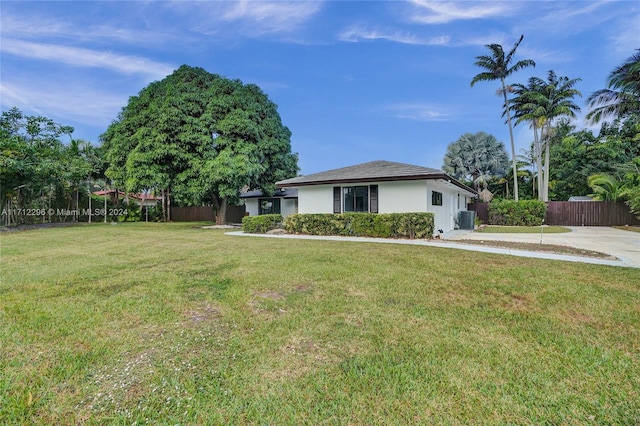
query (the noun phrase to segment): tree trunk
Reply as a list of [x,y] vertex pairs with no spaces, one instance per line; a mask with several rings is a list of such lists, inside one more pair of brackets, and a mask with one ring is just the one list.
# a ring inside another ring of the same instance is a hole
[[166,207],[166,201],[165,190],[163,189],[161,190],[162,206],[162,218],[163,222],[167,222]]
[[549,186],[550,164],[550,158],[549,160],[550,153],[550,142],[549,131],[547,131],[547,139],[545,145],[545,164],[544,187],[544,192],[543,201],[549,201]]
[[513,189],[515,202],[519,200],[519,195],[517,175],[517,166],[514,140],[512,124],[510,115],[510,111],[506,94],[507,90],[505,84],[504,78],[501,78],[502,87],[502,91],[504,99],[504,104],[507,115],[507,120],[509,129],[511,149],[512,153],[512,163],[514,183]]
[[221,201],[219,210],[217,211],[216,218],[216,224],[221,225],[227,224],[226,223],[226,212],[228,203],[226,198],[223,198]]
[[170,193],[170,189],[168,188],[166,193],[167,195],[167,221],[170,222],[171,222],[171,208]]
[[542,167],[542,129],[540,129],[540,136],[538,136],[538,126],[534,121],[534,154],[536,158],[537,178],[537,183],[538,199],[542,201],[543,193],[543,179],[544,173]]

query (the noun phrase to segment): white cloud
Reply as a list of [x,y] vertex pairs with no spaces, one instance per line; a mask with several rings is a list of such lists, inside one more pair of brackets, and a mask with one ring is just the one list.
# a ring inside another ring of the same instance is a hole
[[450,36],[442,36],[427,38],[423,38],[410,34],[396,31],[394,32],[387,32],[376,30],[369,30],[357,27],[353,27],[341,33],[338,37],[341,41],[352,42],[359,42],[362,40],[385,40],[404,44],[423,45],[448,45],[450,41]]
[[418,121],[446,121],[450,118],[450,114],[444,108],[425,103],[405,103],[401,104],[394,104],[386,106],[385,110],[391,111],[396,118]]
[[625,59],[635,53],[635,49],[640,48],[640,37],[638,29],[640,26],[640,14],[637,14],[624,21],[619,25],[615,34],[612,38],[612,49],[617,53],[622,55]]
[[62,63],[75,66],[107,69],[125,74],[143,74],[155,78],[163,78],[172,72],[175,67],[171,65],[158,62],[137,56],[122,55],[111,52],[94,50],[60,45],[30,42],[12,39],[3,38],[0,50],[5,54],[10,54],[27,58]]
[[17,107],[29,114],[33,113],[53,118],[74,119],[90,125],[106,127],[117,115],[121,108],[126,104],[128,96],[123,94],[115,94],[111,92],[100,91],[80,84],[62,86],[40,85],[31,81],[27,83],[23,82],[8,82],[3,81],[0,85],[0,89],[3,95],[1,101],[3,110]]
[[444,24],[458,20],[466,20],[508,16],[513,14],[513,9],[515,2],[437,2],[426,0],[411,0],[411,3],[414,7],[414,11],[409,18],[415,22],[427,24]]
[[104,23],[99,25],[92,25],[85,27],[79,27],[77,23],[58,19],[43,18],[38,16],[31,16],[27,19],[21,19],[5,13],[2,19],[2,31],[3,37],[10,37],[16,39],[41,39],[45,37],[50,40],[54,39],[71,40],[75,43],[80,42],[97,42],[95,41],[125,43],[135,45],[146,45],[144,46],[163,44],[175,38],[170,32],[164,31],[159,32],[148,30],[141,30],[126,28],[121,25],[113,26]]
[[290,33],[298,29],[321,10],[323,2],[317,1],[256,1],[243,0],[231,2],[190,2],[174,1],[163,3],[176,13],[181,13],[187,21],[194,16],[198,18],[192,21],[191,29],[199,33],[232,36],[240,34],[247,37],[256,37],[267,34]]

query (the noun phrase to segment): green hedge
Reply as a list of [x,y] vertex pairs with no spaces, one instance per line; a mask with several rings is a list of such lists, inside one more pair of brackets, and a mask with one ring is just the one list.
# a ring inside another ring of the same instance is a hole
[[537,226],[542,225],[546,214],[546,205],[543,201],[535,200],[526,200],[520,201],[504,200],[489,203],[489,211],[488,224],[493,225],[516,226]]
[[245,216],[242,221],[242,228],[243,232],[248,233],[265,233],[269,231],[274,229],[279,228],[283,220],[282,214],[266,214],[268,215],[250,216]]
[[416,238],[421,239],[433,237],[434,218],[432,213],[396,213],[384,214],[362,213],[346,213],[342,214],[296,214],[285,217],[284,227],[287,232],[294,234],[355,236],[386,238]]

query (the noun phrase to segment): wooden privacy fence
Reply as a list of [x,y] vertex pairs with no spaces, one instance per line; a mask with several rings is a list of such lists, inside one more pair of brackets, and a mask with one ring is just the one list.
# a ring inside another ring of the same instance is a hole
[[[553,201],[547,203],[547,211],[545,220],[545,224],[549,225],[568,226],[611,226],[640,225],[640,221],[635,215],[631,213],[628,206],[622,202],[597,202]],[[474,210],[477,216],[483,223],[488,224],[488,203],[473,203],[468,206],[469,210]]]
[[[192,207],[171,207],[171,220],[176,222],[215,221],[215,212],[212,206],[194,206]],[[240,223],[245,213],[245,206],[235,206],[229,205],[227,207],[225,223]]]
[[612,202],[584,202],[562,201],[547,202],[547,211],[545,223],[549,225],[572,226],[609,226],[640,225],[640,221],[630,211],[629,206],[621,202],[616,203]]

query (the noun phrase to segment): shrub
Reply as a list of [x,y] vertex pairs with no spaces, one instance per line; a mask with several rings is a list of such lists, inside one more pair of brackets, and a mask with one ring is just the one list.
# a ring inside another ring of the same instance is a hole
[[284,222],[284,227],[287,232],[295,234],[357,236],[385,238],[430,238],[433,234],[433,213],[400,213],[384,214],[362,213],[346,213],[344,214],[298,214],[287,216]]
[[266,214],[268,215],[250,216],[245,216],[242,221],[242,228],[243,232],[250,233],[265,233],[269,231],[280,227],[281,222],[282,223],[283,219],[281,214]]
[[505,200],[491,202],[489,205],[489,211],[488,224],[493,225],[516,226],[538,226],[543,224],[546,213],[546,205],[543,201],[535,200],[525,200],[521,201]]

